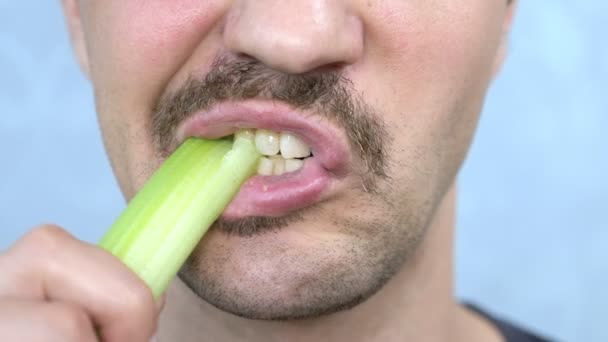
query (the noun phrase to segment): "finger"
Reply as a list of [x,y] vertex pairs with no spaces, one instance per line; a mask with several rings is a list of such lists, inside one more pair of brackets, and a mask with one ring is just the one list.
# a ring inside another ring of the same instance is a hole
[[15,296],[30,298],[39,298],[66,302],[83,308],[92,318],[104,341],[114,342],[131,341],[148,341],[156,329],[158,311],[150,289],[131,271],[115,257],[102,249],[76,239],[59,227],[48,225],[31,231],[11,249],[1,263],[7,264],[6,260],[10,260],[8,267],[12,280],[10,285],[4,284],[0,287],[0,292]]
[[93,324],[86,312],[75,306],[60,302],[48,302],[19,299],[5,299],[0,302],[0,341],[58,342],[96,342],[97,340]]

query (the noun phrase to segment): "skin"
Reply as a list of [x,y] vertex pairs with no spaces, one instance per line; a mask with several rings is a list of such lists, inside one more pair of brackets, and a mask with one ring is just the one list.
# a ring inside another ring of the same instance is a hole
[[[0,257],[4,272],[0,280],[0,340],[72,341],[95,340],[96,329],[105,341],[146,341],[155,333],[160,341],[405,341],[497,341],[501,339],[493,326],[459,306],[453,297],[452,254],[456,189],[455,178],[469,148],[489,84],[503,62],[507,35],[515,5],[501,0],[362,1],[182,0],[167,1],[119,0],[63,0],[76,56],[93,85],[100,127],[110,161],[125,199],[131,198],[163,160],[151,122],[159,100],[182,88],[190,78],[200,78],[208,74],[218,53],[233,59],[246,58],[281,76],[338,72],[351,82],[350,96],[363,100],[386,130],[381,149],[389,156],[385,177],[376,178],[374,192],[361,187],[364,156],[352,155],[352,170],[323,203],[301,213],[302,220],[293,221],[277,235],[259,234],[249,238],[229,236],[215,229],[206,236],[167,293],[167,305],[159,319],[158,306],[142,283],[109,254],[74,239],[58,227],[44,226],[33,231]],[[335,138],[353,146],[345,126],[328,119],[327,124],[341,128],[344,134]]]

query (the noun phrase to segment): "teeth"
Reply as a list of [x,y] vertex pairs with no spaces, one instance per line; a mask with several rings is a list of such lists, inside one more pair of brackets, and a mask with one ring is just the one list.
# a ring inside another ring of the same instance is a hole
[[301,169],[304,164],[304,160],[295,158],[305,158],[311,156],[311,149],[298,137],[290,133],[278,133],[273,131],[262,129],[241,129],[235,132],[235,138],[242,137],[255,140],[255,144],[258,151],[264,156],[259,161],[257,173],[264,176],[279,175],[290,172],[294,172]]
[[299,159],[284,159],[280,156],[273,156],[269,158],[264,157],[260,158],[257,173],[264,176],[276,175],[280,175],[284,173],[293,172],[298,170],[302,168],[304,164],[304,161]]
[[273,164],[273,175],[282,175],[285,171],[285,159],[284,159],[280,156],[274,156],[270,158],[270,159]]
[[299,159],[286,159],[285,162],[285,172],[293,172],[298,170],[302,168],[304,164],[304,161]]
[[274,164],[272,160],[268,158],[262,157],[258,165],[258,174],[266,176],[269,176],[273,174]]
[[273,156],[279,153],[280,147],[279,138],[279,134],[275,132],[261,129],[258,129],[255,134],[255,139],[256,147],[261,154],[268,156]]
[[301,140],[293,134],[289,133],[280,133],[280,150],[281,154],[285,159],[298,158],[304,158],[310,156],[311,152],[310,148]]

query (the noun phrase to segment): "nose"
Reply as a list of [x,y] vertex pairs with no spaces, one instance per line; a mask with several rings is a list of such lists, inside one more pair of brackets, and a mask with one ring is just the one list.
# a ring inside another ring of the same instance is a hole
[[233,53],[253,58],[273,69],[286,73],[297,74],[311,71],[322,67],[349,64],[353,63],[363,54],[363,29],[361,20],[349,10],[346,1],[338,0],[235,0],[227,15],[223,32],[224,45]]

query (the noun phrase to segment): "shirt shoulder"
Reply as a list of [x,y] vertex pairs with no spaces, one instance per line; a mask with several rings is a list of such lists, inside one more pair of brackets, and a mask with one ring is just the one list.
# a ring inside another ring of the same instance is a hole
[[465,304],[466,307],[486,319],[497,328],[504,338],[505,342],[555,342],[555,341],[543,336],[541,336],[533,332],[529,331],[517,326],[510,322],[503,320],[473,304]]

